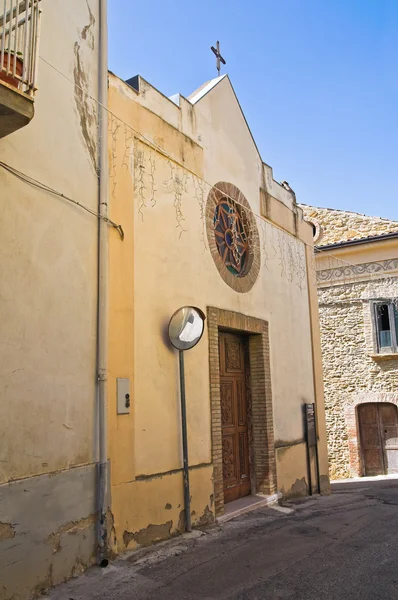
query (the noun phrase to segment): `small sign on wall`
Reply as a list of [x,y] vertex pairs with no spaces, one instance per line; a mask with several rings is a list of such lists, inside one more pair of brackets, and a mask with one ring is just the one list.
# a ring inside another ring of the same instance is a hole
[[319,461],[317,439],[317,429],[316,418],[315,403],[304,404],[305,435],[307,452],[308,483],[309,493],[311,496],[313,492],[312,483],[313,480],[312,475],[312,466],[315,458],[315,474],[317,486],[317,492],[320,493],[320,480]]
[[317,443],[316,436],[315,409],[315,404],[306,404],[305,407],[306,429],[307,435],[307,442],[309,446],[316,446]]

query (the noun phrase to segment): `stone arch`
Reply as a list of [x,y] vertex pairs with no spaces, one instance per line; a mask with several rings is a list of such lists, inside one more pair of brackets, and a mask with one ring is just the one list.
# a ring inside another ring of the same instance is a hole
[[313,231],[313,240],[315,244],[319,239],[322,232],[322,230],[321,226],[319,222],[316,218],[312,217],[304,217],[304,220],[309,223],[312,227]]
[[347,430],[350,462],[350,472],[352,477],[359,477],[363,476],[363,468],[361,454],[359,428],[357,413],[358,405],[370,403],[387,403],[394,404],[398,408],[398,393],[390,392],[365,392],[362,394],[355,396],[351,403],[345,407],[345,418]]

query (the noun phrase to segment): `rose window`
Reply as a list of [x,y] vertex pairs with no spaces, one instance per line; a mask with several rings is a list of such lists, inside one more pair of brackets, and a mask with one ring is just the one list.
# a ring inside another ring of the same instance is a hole
[[215,209],[214,218],[214,223],[215,239],[219,255],[227,269],[235,276],[240,277],[245,274],[245,269],[249,247],[248,241],[247,224],[245,228],[243,212],[232,201],[222,198],[218,203]]
[[261,263],[261,256],[258,231],[255,216],[248,202],[243,194],[234,184],[220,180],[211,189],[208,196],[206,206],[206,229],[210,252],[221,277],[228,286],[239,293],[246,293],[250,291],[257,279]]

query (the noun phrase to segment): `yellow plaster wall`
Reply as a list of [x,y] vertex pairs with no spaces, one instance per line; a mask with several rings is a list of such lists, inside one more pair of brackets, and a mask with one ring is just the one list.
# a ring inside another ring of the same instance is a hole
[[290,209],[281,202],[268,194],[267,195],[262,207],[262,214],[271,221],[277,224],[291,234],[295,236],[295,215]]
[[[133,342],[134,330],[134,213],[132,209],[133,195],[126,190],[132,190],[133,182],[130,168],[119,165],[115,174],[118,183],[115,188],[112,177],[110,187],[111,207],[110,216],[114,222],[123,224],[124,240],[122,241],[116,229],[109,229],[109,260],[111,267],[109,271],[109,321],[108,404],[108,444],[110,457],[118,457],[118,460],[112,460],[111,483],[115,485],[132,480],[134,476],[134,396],[133,392],[134,372],[134,346]],[[128,378],[130,382],[131,413],[117,417],[117,378]],[[112,163],[114,153],[124,153],[125,148],[119,143],[110,147],[109,158]],[[130,154],[127,159],[129,165],[131,159]]]
[[[2,279],[0,298],[1,343],[0,348],[0,418],[2,432],[0,450],[0,483],[62,470],[96,461],[95,432],[97,279],[97,254],[98,222],[96,218],[64,199],[22,181],[1,167],[0,171],[1,227],[0,268]],[[57,66],[66,79],[42,60],[38,61],[38,90],[35,96],[35,115],[29,125],[0,140],[0,161],[93,210],[98,210],[98,176],[95,161],[97,150],[97,108],[86,96],[76,95],[73,80],[77,78],[91,96],[97,97],[98,79],[98,3],[68,0],[68,8],[63,0],[42,0],[40,56]]]
[[278,490],[282,492],[284,496],[290,497],[295,496],[305,496],[308,492],[308,471],[306,449],[305,442],[288,447],[276,448],[276,462],[277,470]]
[[[141,319],[142,307],[135,314],[134,291],[135,272],[134,263],[134,221],[142,217],[137,216],[133,190],[133,156],[132,145],[126,151],[126,139],[112,119],[109,126],[110,191],[110,215],[113,221],[122,224],[125,236],[123,242],[115,229],[110,230],[109,352],[108,407],[109,457],[111,461],[111,495],[118,552],[136,546],[135,533],[139,541],[146,543],[160,539],[166,529],[171,535],[181,529],[181,512],[183,508],[183,485],[181,471],[162,475],[163,471],[170,471],[169,447],[177,448],[177,455],[173,457],[173,466],[177,469],[181,466],[180,443],[169,444],[170,437],[180,442],[179,398],[176,394],[172,409],[167,401],[159,402],[155,410],[151,400],[154,385],[158,389],[157,398],[161,398],[168,386],[159,372],[159,356],[145,349],[153,337],[150,312],[145,311],[145,318]],[[183,136],[156,115],[130,101],[136,92],[129,90],[128,96],[111,86],[109,101],[115,112],[135,130],[149,133],[152,141],[171,151],[191,169],[201,173],[201,148]],[[204,466],[191,471],[192,523],[211,519],[212,503],[212,468]],[[117,377],[130,379],[131,413],[126,415],[117,415]],[[146,357],[138,366],[143,382],[148,381],[149,391],[144,383],[137,387],[134,367],[135,351]],[[176,386],[178,376],[175,352],[165,349],[169,359],[167,370],[174,373]],[[159,423],[158,428],[150,428],[149,436],[145,436],[145,421],[142,415],[146,410],[145,404],[149,405],[148,419]],[[205,453],[204,460],[198,460],[191,443],[191,464],[210,462],[210,452]],[[187,394],[191,395],[198,381],[191,377],[187,382]],[[143,328],[137,339],[134,319],[143,320]],[[164,338],[160,335],[155,342],[160,351],[164,350]],[[134,479],[139,476],[160,473],[152,478]],[[163,462],[158,460],[159,449],[166,458]],[[140,403],[140,418],[137,424],[137,403]],[[143,268],[149,272],[148,263],[144,259]],[[191,356],[187,356],[188,366],[190,361]],[[164,527],[171,521],[173,525]],[[147,532],[137,533],[147,528]]]
[[[243,192],[255,213],[260,214],[260,193],[263,165],[227,80],[223,80],[217,93],[206,96],[194,108],[185,101],[179,107],[170,106],[168,100],[147,90],[151,109],[144,108],[144,98],[115,77],[110,75],[109,101],[111,110],[127,122],[138,134],[110,122],[111,196],[111,218],[126,229],[125,241],[121,242],[116,231],[110,234],[111,307],[110,316],[109,445],[112,479],[112,504],[119,550],[126,547],[123,535],[127,530],[128,548],[135,545],[138,532],[152,524],[160,526],[172,521],[171,534],[175,529],[182,506],[180,408],[177,352],[167,342],[167,324],[172,313],[181,305],[197,305],[205,312],[208,305],[235,311],[269,321],[275,439],[286,441],[303,438],[302,403],[314,401],[313,361],[307,282],[305,245],[300,240],[265,221],[258,223],[263,266],[251,293],[240,294],[228,287],[219,275],[208,248],[203,213],[210,186],[204,184],[202,195],[197,181],[185,175],[190,170],[208,182],[231,181]],[[185,353],[189,449],[189,465],[207,465],[192,471],[192,502],[196,515],[202,515],[209,504],[212,488],[208,345],[207,327],[198,346]],[[116,415],[116,377],[129,377],[131,384],[131,415]],[[188,119],[186,111],[195,111],[189,118],[195,129],[197,142],[184,135],[165,119],[175,122],[175,110],[181,110],[181,124]],[[148,139],[162,147],[189,170],[184,170],[153,149]],[[298,480],[307,474],[300,459],[296,460],[293,452],[291,468]],[[296,265],[287,266],[291,254],[302,268],[301,279]],[[168,104],[156,110],[156,102]],[[131,144],[135,134],[134,150]]]
[[[182,473],[180,472],[113,486],[112,491],[112,507],[118,552],[149,544],[184,530],[184,517],[183,484]],[[190,473],[191,513],[192,525],[207,524],[213,519],[213,497],[212,466],[206,466],[201,468],[192,469]]]
[[307,245],[306,252],[308,283],[308,291],[312,345],[313,375],[313,381],[315,394],[318,438],[318,450],[319,456],[320,476],[324,477],[322,485],[322,491],[329,491],[328,472],[328,460],[326,428],[324,391],[322,358],[321,347],[321,338],[318,300],[316,284],[316,273],[314,267],[314,260],[313,249]]

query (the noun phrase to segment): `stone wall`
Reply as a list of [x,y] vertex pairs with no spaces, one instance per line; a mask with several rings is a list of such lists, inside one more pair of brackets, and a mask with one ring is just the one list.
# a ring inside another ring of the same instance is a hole
[[300,204],[304,214],[305,219],[312,223],[316,228],[316,234],[315,245],[321,246],[340,243],[346,241],[391,233],[398,231],[398,222],[378,217],[373,217],[353,212],[333,209],[316,207]]
[[361,465],[349,444],[349,439],[356,439],[356,406],[364,402],[387,401],[396,403],[398,399],[398,357],[389,359],[378,357],[376,352],[371,314],[371,300],[378,298],[392,298],[398,296],[398,277],[389,277],[376,280],[347,283],[318,289],[322,343],[327,431],[330,469],[330,475],[333,480],[363,474]]

